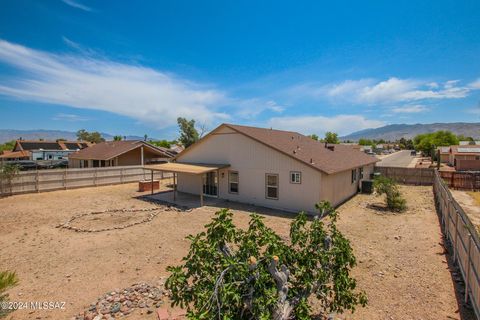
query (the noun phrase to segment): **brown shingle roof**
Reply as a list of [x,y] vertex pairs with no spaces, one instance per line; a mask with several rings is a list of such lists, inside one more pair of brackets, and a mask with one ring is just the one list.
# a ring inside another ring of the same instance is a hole
[[225,126],[291,157],[327,174],[336,173],[374,163],[379,161],[377,158],[366,154],[347,145],[329,145],[333,150],[326,148],[324,143],[315,140],[296,132],[269,129],[231,124],[224,124],[220,126]]
[[29,153],[31,152],[26,150],[23,150],[19,151],[14,151],[16,152],[8,151],[4,151],[0,156],[1,159],[7,159],[12,158],[10,159],[19,158],[29,158],[31,153]]
[[173,155],[168,152],[168,149],[163,148],[154,146],[144,141],[138,140],[124,140],[120,141],[108,141],[100,143],[94,145],[69,155],[69,158],[87,160],[91,159],[96,160],[108,160],[139,147],[142,145],[147,147],[151,151],[157,154],[162,157],[172,157]]

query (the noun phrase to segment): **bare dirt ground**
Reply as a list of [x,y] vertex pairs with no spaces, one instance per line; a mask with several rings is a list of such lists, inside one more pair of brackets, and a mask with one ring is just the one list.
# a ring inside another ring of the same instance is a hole
[[476,227],[480,233],[480,192],[472,192],[456,190],[451,190],[452,195],[458,203],[464,210],[469,217],[471,221]]
[[[114,209],[150,208],[155,206],[139,199],[135,184],[122,185],[23,195],[0,199],[0,270],[16,270],[21,283],[10,291],[10,301],[66,301],[66,310],[18,310],[10,314],[6,319],[68,319],[82,311],[104,293],[143,281],[154,283],[167,276],[166,266],[178,263],[187,252],[189,244],[184,236],[200,232],[218,208],[205,207],[188,212],[165,211],[149,222],[124,229],[93,233],[80,233],[54,227],[75,215],[86,212]],[[441,242],[442,238],[437,216],[435,212],[430,187],[400,187],[411,209],[403,214],[393,215],[371,209],[366,205],[382,201],[372,195],[358,195],[339,208],[340,216],[339,227],[351,241],[359,263],[352,273],[358,280],[358,288],[366,291],[370,302],[366,308],[360,308],[353,314],[341,315],[343,319],[473,319],[471,313],[460,313],[453,282]],[[292,217],[273,211],[265,210],[265,223],[282,235],[287,235]],[[234,210],[235,223],[244,228],[248,222],[247,205]],[[125,319],[156,319],[154,314],[145,315],[135,311]],[[126,218],[109,218],[98,221],[103,224],[119,222],[124,223]],[[81,223],[85,226],[95,225],[95,220],[86,219]]]

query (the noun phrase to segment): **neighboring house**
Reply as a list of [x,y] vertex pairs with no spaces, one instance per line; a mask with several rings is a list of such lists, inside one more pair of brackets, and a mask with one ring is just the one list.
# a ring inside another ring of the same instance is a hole
[[172,172],[176,173],[178,191],[200,195],[203,203],[203,195],[296,212],[300,211],[315,212],[314,205],[322,200],[329,200],[335,207],[359,192],[362,180],[369,179],[377,159],[349,146],[341,145],[328,145],[295,132],[284,131],[227,124],[222,124],[196,143],[175,157],[175,162],[145,167],[148,169]]
[[30,160],[31,155],[30,151],[24,151],[26,150],[18,151],[10,151],[4,150],[0,156],[0,161],[15,161],[26,160]]
[[69,156],[69,168],[76,168],[107,167],[116,166],[143,165],[143,164],[165,162],[175,155],[165,148],[155,146],[147,142],[139,140],[125,140],[121,141],[108,141],[96,144],[88,148],[79,151]]
[[459,141],[459,145],[461,146],[472,145],[480,145],[480,141]]
[[442,163],[449,163],[450,161],[450,147],[446,147],[442,146],[444,147],[438,147],[438,150],[441,164]]
[[[13,153],[17,153],[19,155],[23,155],[20,160],[31,160],[35,161],[40,160],[58,160],[67,159],[70,154],[87,147],[92,144],[88,142],[70,141],[43,141],[21,140],[17,140],[12,151]],[[25,157],[28,153],[28,158]]]
[[450,165],[454,166],[457,171],[480,171],[480,145],[455,145],[450,147],[449,162]]

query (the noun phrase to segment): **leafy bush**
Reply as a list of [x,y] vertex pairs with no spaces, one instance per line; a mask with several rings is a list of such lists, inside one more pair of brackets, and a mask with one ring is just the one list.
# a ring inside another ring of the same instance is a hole
[[[17,278],[15,273],[13,272],[5,271],[1,271],[0,274],[0,305],[5,301],[8,299],[8,294],[5,293],[6,290],[14,286],[18,283],[18,278]],[[0,308],[0,317],[5,317],[8,312],[8,310]]]
[[337,212],[325,201],[317,206],[321,215],[329,214],[330,221],[327,225],[317,217],[310,223],[304,213],[300,213],[291,224],[289,241],[282,238],[264,224],[260,216],[253,213],[247,230],[238,229],[233,223],[231,212],[226,209],[218,211],[210,224],[206,225],[206,231],[187,238],[191,241],[190,250],[181,266],[171,266],[166,269],[171,273],[166,282],[167,289],[171,290],[172,306],[180,306],[187,309],[187,316],[191,319],[310,319],[311,307],[308,298],[313,296],[317,298],[324,312],[342,312],[346,310],[354,311],[357,304],[365,305],[367,301],[364,292],[355,292],[356,282],[350,275],[350,269],[356,264],[352,249],[349,242],[336,227]]
[[19,165],[13,164],[3,164],[5,165],[0,165],[0,195],[5,194],[6,194],[8,189],[12,194],[12,181],[17,174],[19,173],[20,169]]
[[383,176],[375,177],[374,184],[375,191],[380,195],[386,194],[386,202],[387,208],[391,210],[391,211],[402,212],[406,210],[406,201],[401,195],[397,185],[392,179]]

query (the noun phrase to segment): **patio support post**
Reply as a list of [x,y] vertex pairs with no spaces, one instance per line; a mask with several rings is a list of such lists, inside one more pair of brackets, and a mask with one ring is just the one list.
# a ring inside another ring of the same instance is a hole
[[203,191],[203,182],[202,175],[198,175],[200,176],[200,205],[202,208],[204,204]]
[[153,179],[154,177],[153,170],[151,170],[151,193],[153,196],[154,190],[153,192],[154,188],[154,184]]
[[173,172],[173,197],[175,203],[176,200],[176,174],[177,173]]

